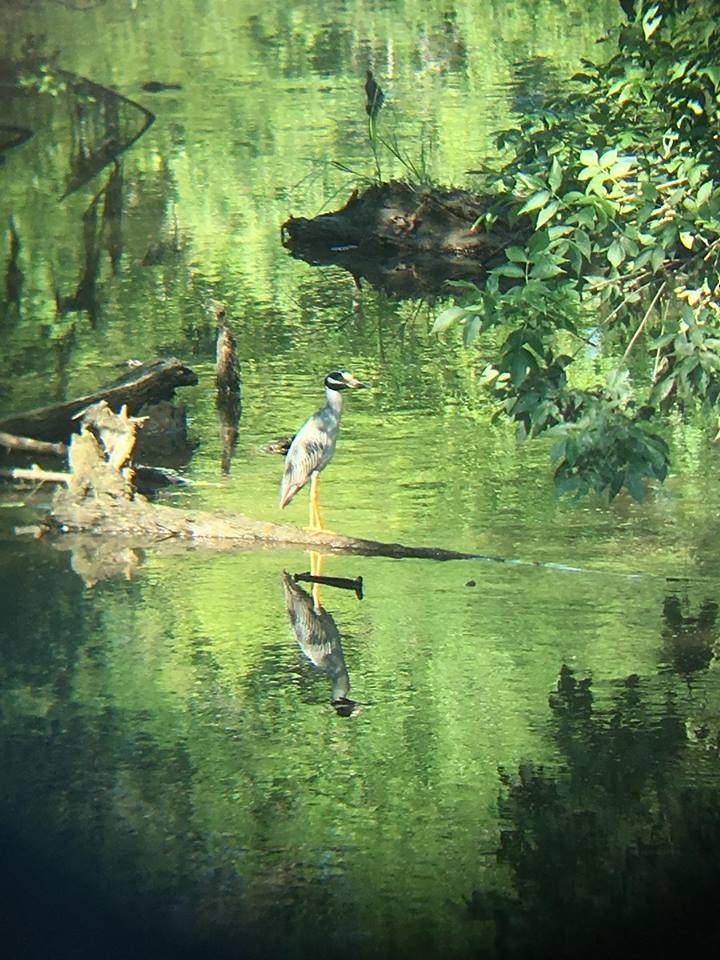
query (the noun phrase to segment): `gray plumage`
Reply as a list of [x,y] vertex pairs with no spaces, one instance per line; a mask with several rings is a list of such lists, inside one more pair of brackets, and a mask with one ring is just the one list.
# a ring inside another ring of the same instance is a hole
[[331,702],[344,701],[349,691],[350,683],[342,649],[339,632],[332,616],[321,607],[315,607],[313,597],[297,585],[289,574],[283,573],[283,583],[287,612],[300,648],[310,662],[327,676],[331,682]]
[[313,473],[318,473],[326,467],[334,454],[343,407],[343,390],[368,386],[346,372],[335,371],[329,374],[325,379],[326,404],[310,416],[295,436],[286,455],[284,473],[281,485],[279,503],[282,510],[308,481]]

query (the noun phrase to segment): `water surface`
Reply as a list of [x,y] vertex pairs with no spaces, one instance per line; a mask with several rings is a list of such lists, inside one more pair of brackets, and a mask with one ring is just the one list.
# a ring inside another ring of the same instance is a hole
[[[8,939],[19,956],[329,956],[520,956],[626,946],[654,909],[687,932],[705,929],[699,906],[718,852],[718,461],[702,423],[673,434],[675,473],[643,503],[556,500],[546,447],[518,444],[478,384],[491,346],[465,351],[455,337],[429,338],[436,303],[395,300],[334,268],[317,269],[288,257],[279,242],[279,226],[291,213],[310,215],[338,204],[372,171],[362,85],[369,66],[387,89],[386,130],[440,182],[473,185],[471,170],[496,159],[491,135],[552,85],[561,85],[617,18],[615,4],[484,4],[386,3],[261,4],[220,1],[141,3],[34,3],[0,13],[5,55],[19,56],[26,35],[44,35],[61,68],[116,90],[154,112],[157,120],[121,158],[66,195],[83,149],[95,150],[105,117],[63,90],[3,99],[8,123],[32,129],[32,138],[5,153],[0,198],[4,263],[0,414],[72,395],[115,377],[123,359],[177,353],[199,373],[198,387],[182,390],[196,451],[182,472],[193,484],[163,498],[177,506],[227,509],[303,525],[308,513],[304,490],[281,516],[276,506],[282,459],[261,450],[266,441],[293,432],[322,399],[322,378],[331,368],[348,368],[373,386],[349,397],[336,457],[322,479],[327,525],[353,535],[443,546],[523,562],[429,562],[329,556],[325,574],[364,578],[365,597],[323,587],[324,647],[294,630],[282,573],[308,570],[309,555],[292,551],[129,550],[85,542],[42,543],[13,535],[50,496],[43,490],[4,495],[0,512],[3,627],[0,705],[3,844],[10,862]],[[237,446],[226,474],[214,394],[212,297],[227,304],[242,363],[242,408]],[[112,121],[119,132],[139,120],[126,105]],[[142,89],[151,80],[181,85],[155,93]],[[383,176],[403,175],[403,165],[384,160]],[[332,706],[339,677],[347,702]],[[607,361],[588,360],[588,378]]]

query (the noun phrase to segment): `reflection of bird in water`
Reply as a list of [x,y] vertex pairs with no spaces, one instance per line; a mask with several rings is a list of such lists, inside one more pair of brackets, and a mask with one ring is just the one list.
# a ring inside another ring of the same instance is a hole
[[283,575],[283,586],[288,615],[300,648],[309,661],[318,669],[327,675],[331,683],[331,703],[339,715],[348,716],[352,714],[355,703],[347,697],[350,686],[349,678],[341,645],[339,632],[332,616],[320,606],[318,602],[295,582],[291,575],[286,572]]
[[310,529],[323,529],[319,503],[319,474],[328,464],[334,453],[343,407],[343,392],[347,389],[364,388],[368,386],[346,372],[335,371],[328,374],[325,379],[326,404],[308,419],[295,436],[286,456],[284,474],[281,485],[279,506],[282,510],[306,483],[311,479],[310,518]]

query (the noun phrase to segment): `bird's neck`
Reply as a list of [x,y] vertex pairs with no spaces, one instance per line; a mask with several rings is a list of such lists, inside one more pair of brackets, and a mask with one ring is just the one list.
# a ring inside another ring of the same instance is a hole
[[339,420],[343,409],[344,401],[343,392],[326,387],[325,389],[326,397],[326,405],[335,415]]

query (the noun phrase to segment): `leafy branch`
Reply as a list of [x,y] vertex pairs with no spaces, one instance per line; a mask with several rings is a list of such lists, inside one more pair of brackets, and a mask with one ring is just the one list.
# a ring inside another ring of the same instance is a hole
[[[482,286],[466,285],[464,296],[435,319],[435,333],[459,324],[468,347],[492,328],[502,333],[496,357],[485,375],[502,413],[517,422],[521,437],[548,434],[554,437],[555,482],[561,492],[607,491],[612,498],[624,487],[639,500],[647,479],[663,480],[668,472],[669,448],[658,432],[664,415],[674,406],[683,415],[689,407],[715,408],[720,396],[720,109],[720,70],[715,53],[720,46],[720,25],[713,0],[636,2],[634,19],[618,29],[616,54],[601,66],[585,62],[571,94],[547,103],[497,140],[511,157],[488,187],[496,202],[475,228],[501,223],[516,237]],[[593,343],[593,347],[619,356],[613,375],[585,391],[574,384],[573,358],[560,350],[566,332]],[[634,350],[644,339],[648,349],[642,362]],[[626,365],[633,356],[632,377]]]

